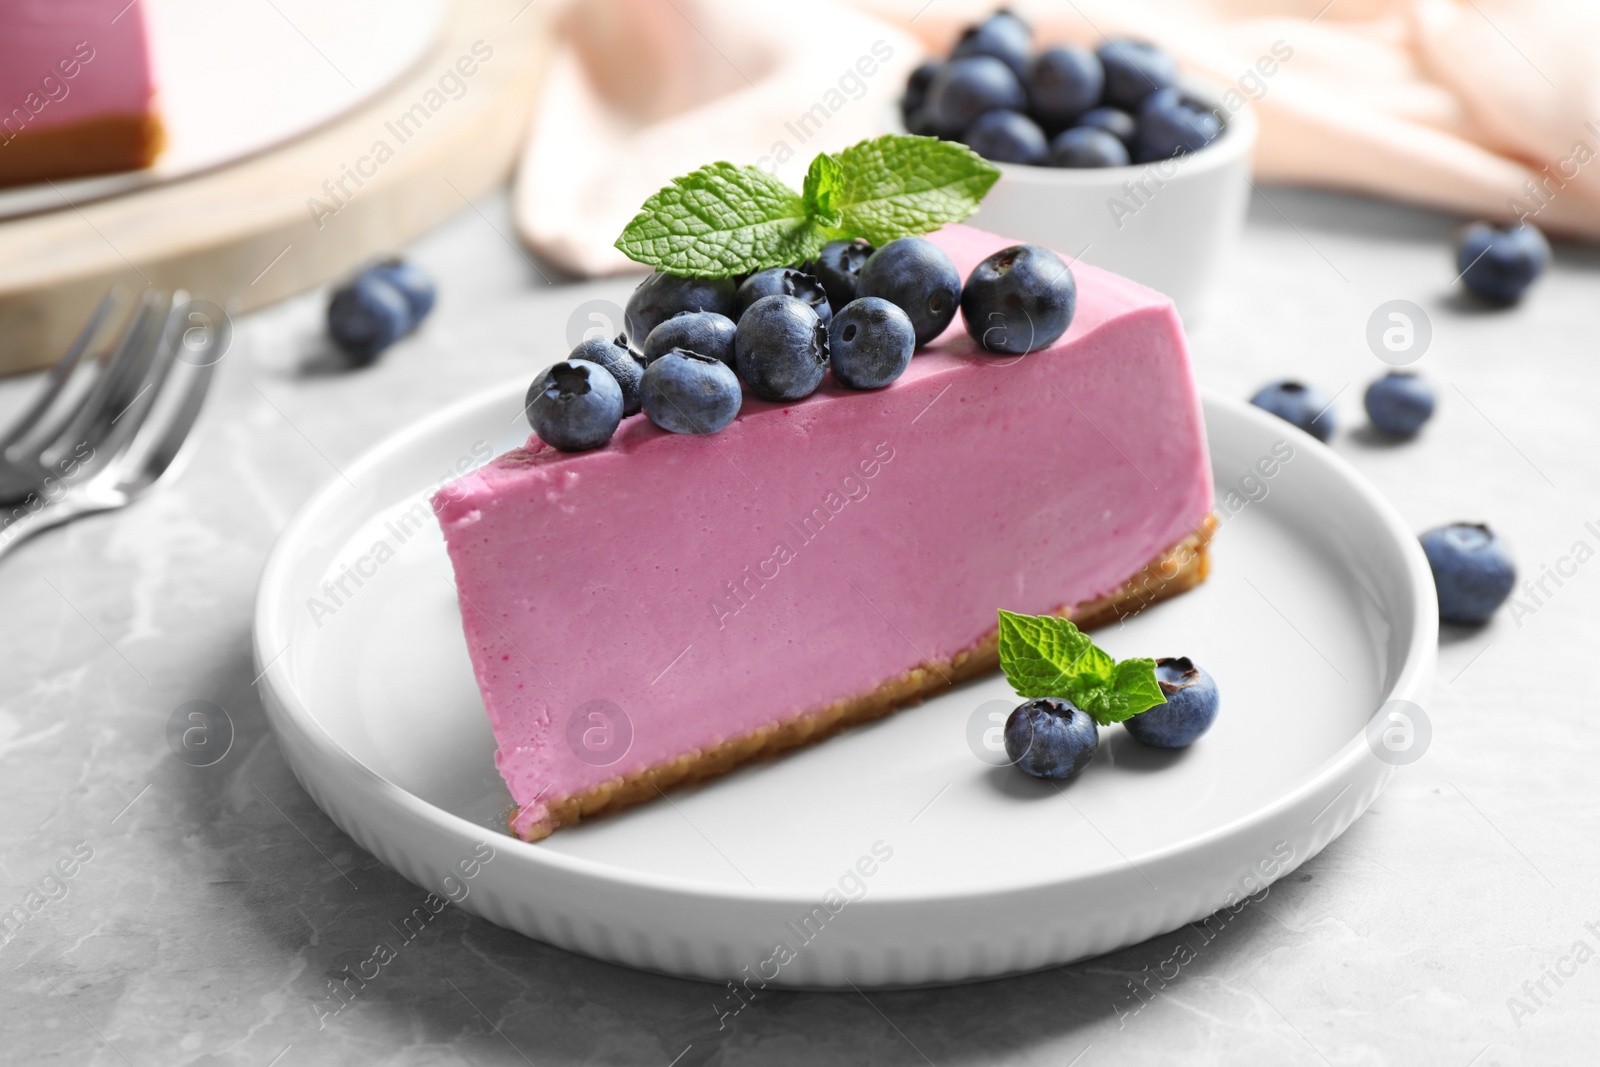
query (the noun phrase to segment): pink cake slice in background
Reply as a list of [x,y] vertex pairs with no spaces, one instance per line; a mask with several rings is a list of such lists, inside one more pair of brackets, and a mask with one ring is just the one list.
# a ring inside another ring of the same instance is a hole
[[162,126],[154,109],[155,87],[143,0],[8,0],[0,6],[0,187],[147,167],[156,158],[163,140]]
[[[477,680],[498,742],[497,764],[517,805],[511,830],[531,841],[586,815],[652,798],[665,789],[863,722],[995,667],[996,610],[1069,613],[1088,624],[1188,588],[1204,578],[1213,492],[1201,414],[1181,326],[1168,300],[1123,278],[1079,265],[1077,318],[1056,345],[1020,358],[980,354],[958,320],[887,390],[855,393],[831,382],[805,401],[781,406],[747,397],[738,420],[713,437],[674,436],[635,416],[599,451],[567,455],[532,441],[441,490],[434,501],[457,579],[463,625]],[[954,225],[932,236],[966,276],[977,262],[1010,241]]]

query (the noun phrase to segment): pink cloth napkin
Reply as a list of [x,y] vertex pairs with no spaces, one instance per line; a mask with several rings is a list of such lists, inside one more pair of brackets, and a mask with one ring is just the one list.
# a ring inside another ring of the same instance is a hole
[[[1582,0],[1077,0],[1009,5],[1033,23],[1038,41],[1094,44],[1106,36],[1141,36],[1174,52],[1185,70],[1251,101],[1262,124],[1255,165],[1261,179],[1349,189],[1494,219],[1526,217],[1552,233],[1600,238],[1600,6]],[[519,230],[534,250],[566,269],[589,275],[625,269],[629,264],[610,244],[646,197],[675,176],[716,158],[769,167],[797,187],[811,156],[880,133],[910,69],[927,53],[943,54],[962,28],[995,7],[991,0],[858,0],[857,8],[820,0],[580,0],[564,8],[558,51],[517,178],[514,202]]]

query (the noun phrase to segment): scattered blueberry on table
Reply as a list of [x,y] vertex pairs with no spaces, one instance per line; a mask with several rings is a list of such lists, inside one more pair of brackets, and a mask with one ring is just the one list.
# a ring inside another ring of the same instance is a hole
[[1003,739],[1007,755],[1018,769],[1034,777],[1055,780],[1072,778],[1083,771],[1092,760],[1098,745],[1098,725],[1090,715],[1064,698],[1036,698],[1019,705],[1008,717],[1003,730]]
[[1379,431],[1394,437],[1414,437],[1434,413],[1436,402],[1433,388],[1416,373],[1407,371],[1392,371],[1370,383],[1364,397],[1364,405],[1372,423]]
[[1324,442],[1330,440],[1336,429],[1336,418],[1329,398],[1316,388],[1296,381],[1280,381],[1263,386],[1251,399],[1250,403],[1283,419]]
[[610,440],[623,417],[624,401],[622,389],[612,374],[599,364],[583,360],[567,360],[554,364],[532,383],[526,397],[525,408],[530,425],[543,441],[560,450],[572,452],[599,448]]
[[402,259],[394,258],[380,263],[370,269],[369,273],[394,285],[406,299],[410,311],[411,329],[420,324],[432,310],[436,303],[437,291],[432,277],[418,266]]
[[327,309],[327,326],[330,337],[354,366],[366,366],[375,361],[381,353],[418,326],[431,310],[436,300],[436,290],[432,279],[420,268],[395,258],[370,267],[334,292]]
[[733,369],[714,357],[680,349],[671,351],[653,360],[645,369],[640,385],[644,414],[661,429],[680,434],[710,434],[718,432],[732,423],[741,408],[742,396],[739,381]]
[[1159,659],[1156,663],[1156,677],[1166,701],[1124,721],[1125,730],[1137,740],[1150,747],[1173,749],[1189,746],[1210,728],[1215,720],[1219,706],[1217,686],[1211,675],[1185,657]]
[[735,321],[726,316],[712,311],[682,311],[656,326],[644,340],[642,354],[644,363],[648,364],[671,350],[680,348],[716,358],[732,367],[734,362]]
[[761,297],[747,308],[737,324],[735,341],[737,374],[762,399],[778,402],[799,401],[814,392],[821,383],[828,366],[828,331],[812,304],[798,297],[780,294]]
[[628,348],[623,337],[614,340],[596,337],[587,339],[579,343],[568,356],[568,361],[585,361],[599,365],[608,371],[621,389],[623,400],[623,418],[640,412],[639,384],[644,367]]
[[[901,115],[910,133],[961,141],[984,157],[1002,163],[1082,168],[1129,165],[1175,158],[1205,148],[1223,133],[1221,115],[1178,89],[1176,63],[1168,53],[1146,42],[1127,39],[1106,40],[1096,51],[1060,44],[1034,53],[1031,30],[1021,19],[1004,9],[966,30],[945,62],[921,63],[909,78],[901,102]],[[1103,139],[1081,135],[1062,140],[1062,134],[1086,128],[1102,130],[1121,141],[1123,153],[1110,148]]]
[[954,263],[944,251],[925,238],[907,237],[890,241],[871,255],[860,270],[858,295],[879,297],[894,303],[906,312],[914,327],[917,346],[925,345],[941,334],[954,318],[961,301],[962,281]]
[[896,305],[878,297],[862,297],[844,306],[834,317],[829,327],[829,346],[832,374],[840,383],[854,389],[875,389],[885,387],[900,377],[909,365],[915,348],[915,331],[907,314]]
[[1505,602],[1515,584],[1516,569],[1502,540],[1486,524],[1455,523],[1430,530],[1421,535],[1420,541],[1435,581],[1441,621],[1468,625],[1484,623]]
[[1070,325],[1076,311],[1076,286],[1073,274],[1056,253],[1037,245],[1026,244],[1002,249],[979,263],[970,274],[961,295],[962,316],[968,333],[986,351],[1008,354],[1022,354],[1044,348],[1056,341]]
[[1457,269],[1466,288],[1481,299],[1494,304],[1509,305],[1520,301],[1526,291],[1547,267],[1551,254],[1548,242],[1540,230],[1526,222],[1507,226],[1478,221],[1465,230],[1457,249]]

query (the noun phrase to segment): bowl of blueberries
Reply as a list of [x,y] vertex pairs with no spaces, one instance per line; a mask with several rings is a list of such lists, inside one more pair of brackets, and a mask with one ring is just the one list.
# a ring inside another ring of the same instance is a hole
[[1068,44],[1037,47],[1029,24],[1003,8],[965,31],[947,59],[924,62],[912,74],[889,124],[893,130],[962,142],[998,166],[1002,174],[971,223],[1003,235],[1036,243],[1126,276],[1170,296],[1185,319],[1191,323],[1243,227],[1250,191],[1250,164],[1257,131],[1254,117],[1240,95],[1181,75],[1171,55],[1150,44],[1130,39],[1109,39],[1093,50]]

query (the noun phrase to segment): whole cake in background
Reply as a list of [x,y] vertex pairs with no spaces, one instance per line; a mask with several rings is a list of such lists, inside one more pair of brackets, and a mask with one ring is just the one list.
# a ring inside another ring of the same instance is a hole
[[164,142],[163,128],[155,107],[155,83],[143,0],[6,0],[0,12],[0,187],[143,168],[152,164]]

